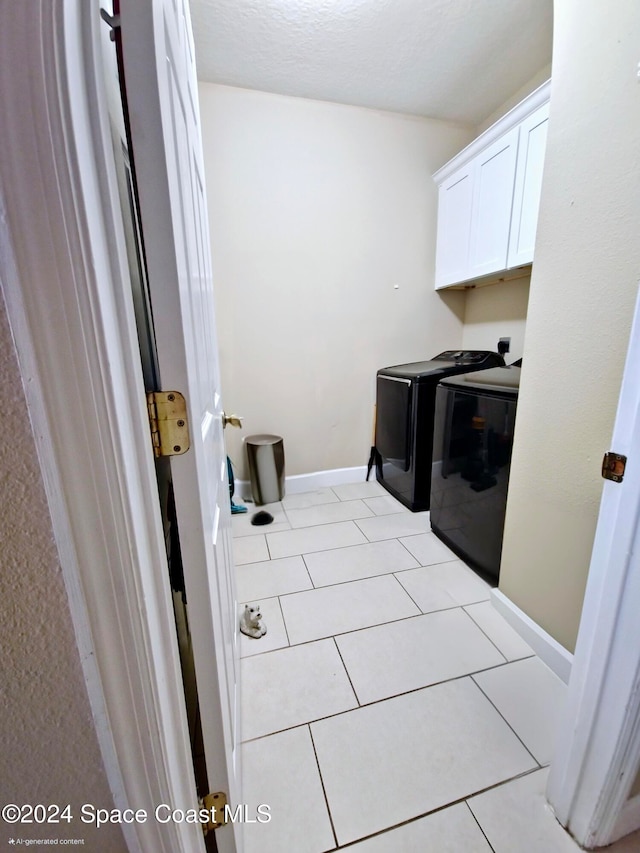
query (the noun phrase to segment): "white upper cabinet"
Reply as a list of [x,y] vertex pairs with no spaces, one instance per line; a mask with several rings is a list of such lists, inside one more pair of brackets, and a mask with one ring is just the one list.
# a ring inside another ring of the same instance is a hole
[[439,186],[438,199],[437,270],[443,285],[461,280],[466,274],[468,250],[471,225],[473,176],[470,164],[457,171]]
[[533,262],[533,258],[541,190],[550,104],[546,103],[521,123],[519,131],[518,165],[516,174],[507,266],[510,268]]
[[518,147],[518,129],[514,128],[491,145],[473,161],[474,169],[473,198],[469,254],[466,277],[481,276],[506,267]]
[[435,285],[437,289],[488,277],[532,262],[545,152],[550,81],[538,89],[472,143],[434,175],[438,188],[438,220]]

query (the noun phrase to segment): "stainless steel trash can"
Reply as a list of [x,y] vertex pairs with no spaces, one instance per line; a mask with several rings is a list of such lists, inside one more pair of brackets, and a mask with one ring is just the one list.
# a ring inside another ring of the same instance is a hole
[[277,435],[261,434],[245,437],[251,486],[254,501],[256,506],[279,501],[284,497],[284,471],[285,467],[283,438]]

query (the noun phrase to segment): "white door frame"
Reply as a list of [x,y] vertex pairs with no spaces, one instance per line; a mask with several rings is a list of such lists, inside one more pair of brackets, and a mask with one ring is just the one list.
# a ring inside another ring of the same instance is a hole
[[640,826],[640,796],[627,800],[640,764],[640,500],[640,296],[636,305],[611,446],[612,451],[628,457],[623,483],[605,481],[565,711],[561,723],[546,794],[558,818],[582,846],[590,848],[607,845]]
[[36,0],[5,5],[0,33],[0,111],[12,119],[3,125],[3,150],[0,165],[0,276],[25,388],[80,656],[105,768],[116,808],[146,809],[149,820],[122,826],[129,850],[158,853],[203,853],[204,844],[201,826],[184,822],[157,823],[153,810],[162,803],[182,809],[198,807],[152,453],[149,445],[148,424],[102,77],[98,0]]

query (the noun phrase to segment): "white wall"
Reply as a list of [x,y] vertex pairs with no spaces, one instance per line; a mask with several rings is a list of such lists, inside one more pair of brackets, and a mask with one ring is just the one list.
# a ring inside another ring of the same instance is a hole
[[56,547],[17,361],[3,300],[0,294],[0,397],[3,401],[3,423],[7,440],[0,442],[0,470],[2,474],[0,529],[2,556],[0,579],[0,642],[2,647],[0,706],[0,803],[70,804],[75,817],[72,824],[62,823],[57,827],[33,824],[19,829],[0,820],[0,846],[4,849],[10,837],[47,838],[84,838],[87,848],[111,853],[124,853],[126,846],[120,827],[113,825],[97,828],[79,822],[82,803],[111,810],[113,803],[97,741]]
[[497,349],[498,338],[510,336],[510,352],[504,357],[508,365],[523,356],[530,278],[530,273],[519,278],[466,291],[466,296],[462,345],[464,349]]
[[622,0],[612,9],[597,0],[556,0],[550,123],[524,349],[524,357],[506,521],[500,587],[511,600],[571,652],[574,648],[602,488],[600,470],[602,455],[609,447],[640,271],[640,87],[636,76],[640,41],[640,16],[634,0]]
[[[435,294],[433,287],[437,197],[431,174],[474,138],[473,129],[425,119],[201,83],[200,94],[224,399],[227,410],[244,415],[244,435],[269,431],[284,436],[287,475],[367,464],[370,446],[376,370],[387,365],[428,358],[444,349],[461,346],[464,293]],[[240,433],[227,429],[227,443],[239,477],[244,475]]]

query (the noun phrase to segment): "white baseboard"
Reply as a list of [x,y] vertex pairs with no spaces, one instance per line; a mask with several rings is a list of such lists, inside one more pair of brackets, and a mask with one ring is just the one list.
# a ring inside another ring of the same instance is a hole
[[[332,486],[366,481],[367,466],[359,466],[351,468],[335,469],[285,477],[285,494],[298,494]],[[252,495],[250,481],[235,480],[235,488],[243,500],[250,500]],[[372,470],[370,479],[375,479],[375,471]]]
[[545,664],[564,682],[568,683],[573,661],[573,656],[498,589],[494,589],[491,593],[492,604],[511,626],[531,647]]

